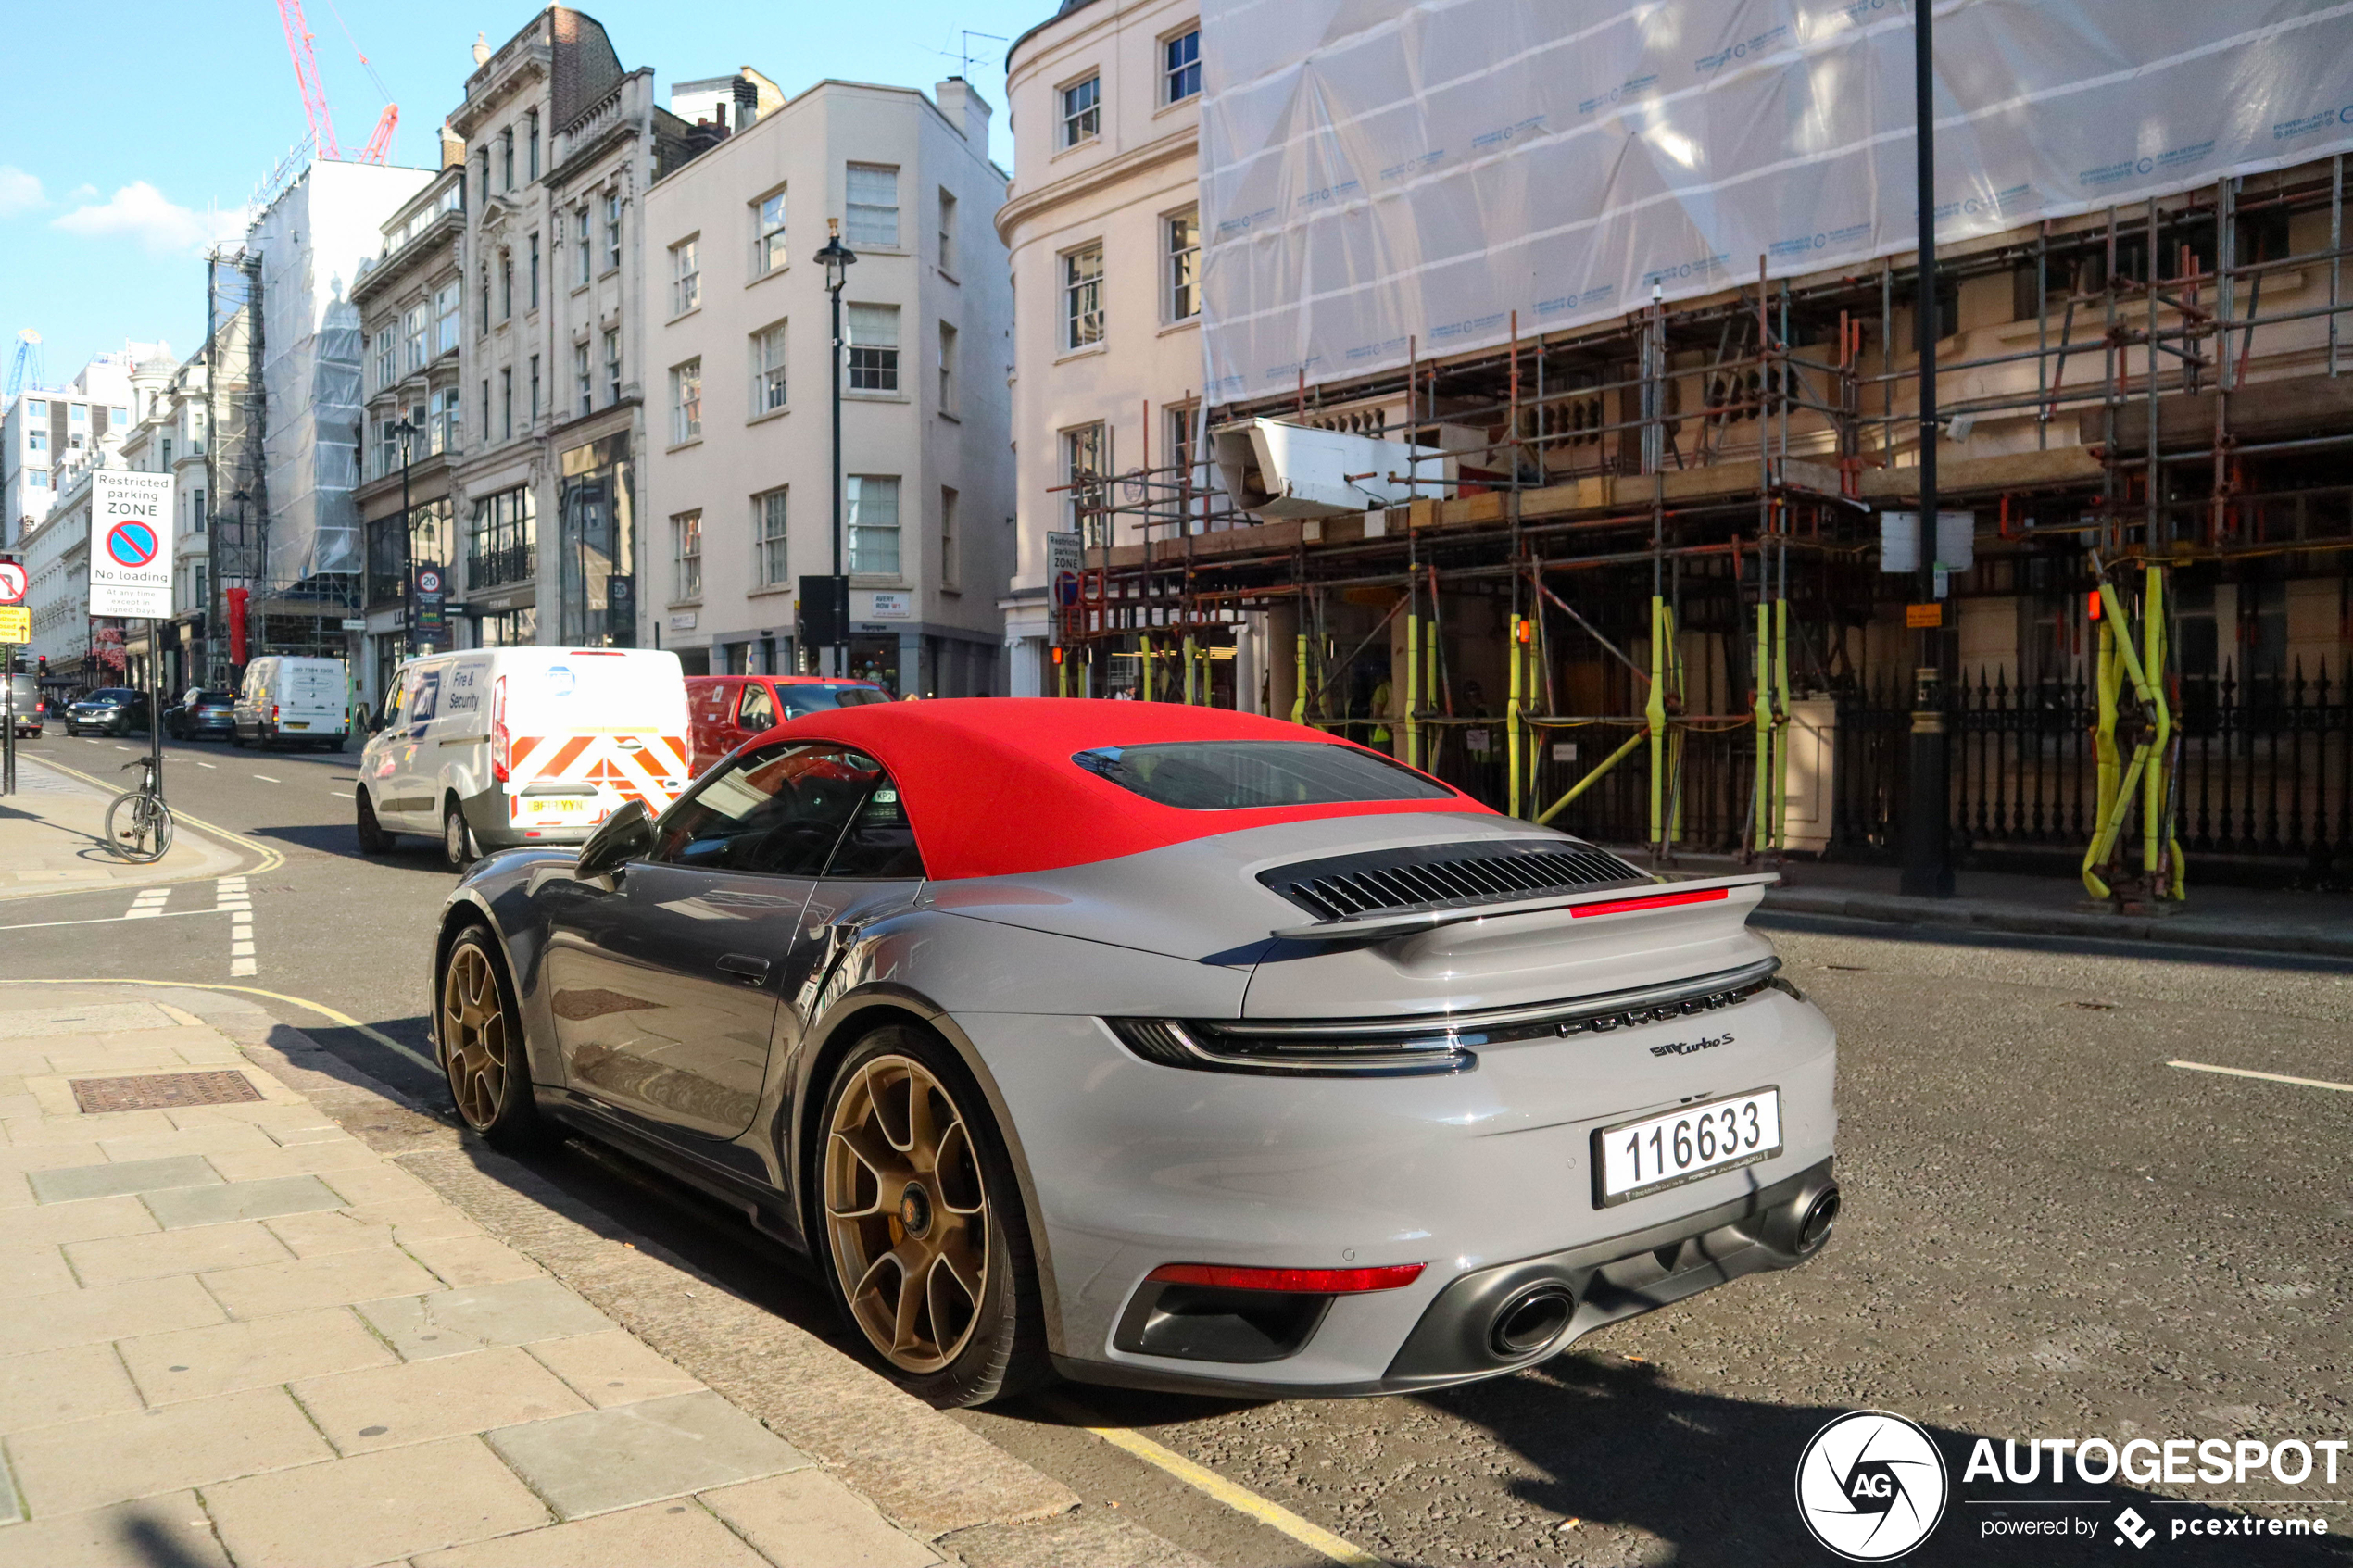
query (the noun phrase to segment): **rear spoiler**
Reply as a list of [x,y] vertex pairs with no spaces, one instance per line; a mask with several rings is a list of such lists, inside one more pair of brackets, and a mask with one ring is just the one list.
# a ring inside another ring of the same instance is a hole
[[1617,886],[1501,902],[1344,918],[1272,931],[1277,939],[1309,942],[1361,941],[1407,935],[1459,922],[1566,909],[1575,918],[1636,913],[1654,909],[1729,900],[1734,889],[1768,886],[1781,880],[1778,873],[1770,872],[1665,882],[1645,887]]

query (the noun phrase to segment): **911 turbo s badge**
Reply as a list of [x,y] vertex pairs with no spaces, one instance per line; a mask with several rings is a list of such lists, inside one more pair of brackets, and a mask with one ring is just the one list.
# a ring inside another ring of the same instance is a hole
[[1696,1040],[1673,1042],[1650,1047],[1651,1054],[1656,1057],[1687,1055],[1733,1043],[1735,1035],[1729,1032],[1721,1035],[1703,1036]]

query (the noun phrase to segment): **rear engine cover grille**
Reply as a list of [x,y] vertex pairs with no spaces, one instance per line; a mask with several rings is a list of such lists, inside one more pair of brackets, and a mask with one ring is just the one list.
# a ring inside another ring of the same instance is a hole
[[1335,920],[1371,913],[1443,909],[1516,900],[1559,892],[1618,885],[1648,885],[1651,879],[1617,857],[1585,845],[1555,838],[1425,846],[1347,855],[1290,864],[1260,872],[1259,881],[1272,891],[1321,920]]

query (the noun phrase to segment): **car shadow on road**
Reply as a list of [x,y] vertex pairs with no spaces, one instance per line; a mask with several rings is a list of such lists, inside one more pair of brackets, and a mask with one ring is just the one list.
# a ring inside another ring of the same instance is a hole
[[[1812,1436],[1848,1408],[1745,1399],[1679,1387],[1655,1367],[1606,1352],[1573,1352],[1511,1376],[1405,1398],[1491,1436],[1497,1447],[1524,1461],[1505,1489],[1538,1516],[1631,1528],[1669,1544],[1673,1555],[1635,1558],[1681,1568],[1768,1568],[1837,1561],[1804,1528],[1794,1501],[1797,1463]],[[2353,1562],[2353,1547],[2343,1536],[2233,1537],[2173,1533],[2177,1520],[2195,1529],[2244,1514],[2124,1485],[2058,1486],[1962,1482],[1979,1437],[2020,1440],[2059,1433],[1983,1434],[1923,1422],[1949,1468],[1948,1505],[1936,1530],[1903,1561],[1926,1564],[2114,1564],[2139,1553],[2119,1539],[2117,1521],[2129,1507],[2157,1534],[2145,1541],[2165,1560],[2343,1566]],[[1087,1387],[1073,1391],[1092,1419],[1142,1428],[1183,1450],[1186,1426],[1256,1408],[1252,1401]],[[1562,1529],[1557,1551],[1570,1562],[1620,1562],[1612,1546],[1590,1559],[1579,1548],[1608,1537]],[[999,1413],[1065,1425],[1072,1418],[1051,1401],[1024,1401]],[[2321,1486],[2317,1468],[2309,1483],[2256,1494],[2273,1499],[2307,1490],[2325,1503],[2343,1488]],[[2014,1535],[2057,1516],[2083,1521],[2070,1536]],[[2283,1516],[2327,1518],[2339,1530],[2346,1522],[2317,1507],[2282,1510]],[[1557,1561],[1554,1552],[1510,1553],[1509,1561]],[[2023,1506],[2028,1499],[2070,1500],[2074,1507]],[[1391,1552],[1386,1561],[1403,1564],[1439,1561]]]
[[445,859],[439,839],[417,835],[399,836],[391,850],[378,854],[362,853],[359,846],[355,828],[346,822],[318,824],[294,824],[244,830],[244,837],[404,872],[429,872],[446,878],[453,875]]
[[[1821,1562],[1828,1556],[1801,1525],[1793,1498],[1798,1459],[1814,1435],[1845,1409],[1755,1401],[1680,1388],[1655,1366],[1603,1353],[1567,1355],[1509,1378],[1421,1395],[1428,1405],[1487,1430],[1548,1479],[1518,1481],[1511,1488],[1523,1501],[1556,1515],[1630,1525],[1675,1544],[1677,1568],[1758,1568],[1765,1564]],[[2222,1537],[2172,1534],[2177,1521],[2196,1529],[2233,1515],[2228,1509],[2169,1498],[2129,1485],[2016,1486],[1962,1479],[1980,1436],[2024,1439],[2054,1433],[1982,1434],[1922,1422],[1945,1459],[1951,1484],[1943,1523],[1907,1561],[1924,1563],[2114,1563],[2120,1547],[2115,1522],[2130,1507],[2153,1528],[2168,1560],[2346,1564],[2353,1558],[2342,1537]],[[2064,1537],[2005,1533],[2057,1516],[2087,1522]],[[2078,1507],[2022,1506],[2028,1499],[2062,1499]],[[2323,1510],[2288,1511],[2308,1519]],[[2317,1499],[2336,1490],[2314,1486]]]

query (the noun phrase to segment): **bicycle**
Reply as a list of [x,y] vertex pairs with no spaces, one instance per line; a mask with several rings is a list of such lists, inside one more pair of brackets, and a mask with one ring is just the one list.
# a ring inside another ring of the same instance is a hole
[[174,819],[157,790],[152,757],[143,757],[123,765],[123,771],[134,768],[143,770],[143,780],[136,790],[119,796],[108,808],[104,824],[107,844],[117,853],[135,863],[148,863],[161,859],[171,847]]

